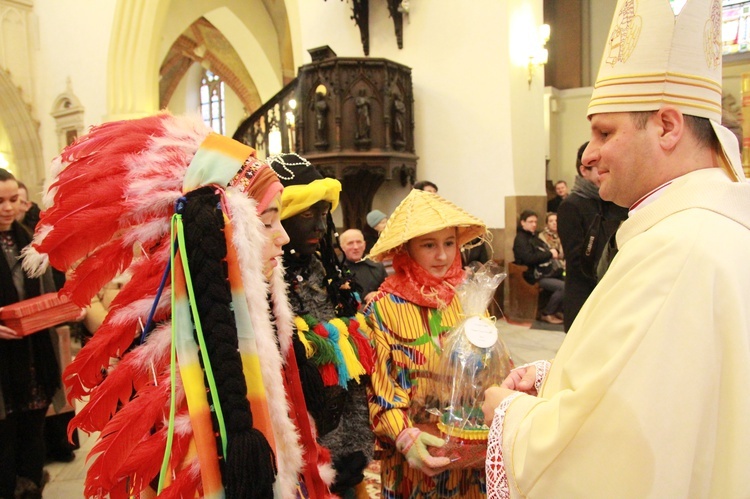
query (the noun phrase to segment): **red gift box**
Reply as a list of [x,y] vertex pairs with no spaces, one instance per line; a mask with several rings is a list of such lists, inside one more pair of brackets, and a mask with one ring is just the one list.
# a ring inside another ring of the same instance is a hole
[[60,296],[56,293],[47,293],[33,298],[0,308],[0,321],[6,326],[12,329],[20,336],[25,336],[44,329],[77,319],[81,313],[81,308],[74,304],[66,296]]

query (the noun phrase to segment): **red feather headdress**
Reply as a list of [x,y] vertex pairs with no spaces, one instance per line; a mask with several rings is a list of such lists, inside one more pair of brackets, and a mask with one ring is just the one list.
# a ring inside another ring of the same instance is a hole
[[[33,242],[24,252],[24,268],[31,274],[40,274],[50,264],[69,273],[62,292],[78,305],[87,306],[99,290],[122,272],[131,276],[114,300],[102,325],[63,374],[70,401],[88,396],[89,400],[70,425],[89,432],[102,431],[89,459],[93,460],[85,483],[86,496],[135,496],[158,475],[167,441],[167,420],[171,398],[177,407],[171,450],[171,485],[163,490],[164,497],[203,494],[200,465],[188,450],[193,428],[185,410],[186,396],[178,377],[174,398],[169,393],[171,330],[170,284],[163,283],[172,245],[170,222],[177,202],[185,193],[206,185],[217,185],[224,199],[222,210],[232,225],[232,245],[238,259],[247,306],[257,341],[263,383],[268,396],[268,410],[273,421],[278,470],[276,491],[286,497],[296,486],[303,459],[295,423],[290,420],[287,396],[281,374],[287,353],[291,351],[292,316],[287,299],[282,269],[278,266],[269,282],[262,277],[263,225],[256,214],[257,202],[266,204],[281,188],[274,174],[270,179],[265,165],[254,159],[253,149],[215,134],[197,117],[177,117],[165,112],[144,119],[107,123],[93,128],[53,160],[50,185],[45,195],[46,210],[42,214]],[[212,158],[213,147],[232,149],[232,154],[250,156],[240,168],[224,171]],[[137,341],[150,318],[155,325],[143,342]],[[275,324],[271,323],[267,293],[271,291]],[[253,188],[253,174],[261,171],[262,186]],[[164,286],[164,294],[158,299],[160,286]],[[222,188],[232,181],[235,187]]]

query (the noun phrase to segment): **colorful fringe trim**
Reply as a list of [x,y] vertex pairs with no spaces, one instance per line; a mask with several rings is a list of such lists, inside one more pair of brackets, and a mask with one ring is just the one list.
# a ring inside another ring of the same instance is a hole
[[374,351],[369,339],[370,331],[361,313],[357,313],[354,317],[335,318],[330,321],[319,321],[310,315],[297,316],[294,320],[298,336],[305,348],[307,357],[317,366],[321,374],[325,386],[338,385],[345,388],[351,379],[359,384],[361,376],[372,374],[374,365]]

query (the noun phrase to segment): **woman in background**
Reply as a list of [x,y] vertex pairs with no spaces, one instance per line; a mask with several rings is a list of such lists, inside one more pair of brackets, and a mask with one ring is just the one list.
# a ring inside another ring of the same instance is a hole
[[520,216],[513,248],[514,257],[517,264],[529,267],[524,273],[524,277],[530,284],[539,283],[541,288],[552,293],[541,314],[541,320],[553,324],[562,324],[562,307],[565,285],[561,271],[556,276],[553,268],[554,260],[558,258],[559,254],[557,250],[549,247],[544,241],[537,236],[536,231],[538,219],[537,214],[531,210],[524,210]]
[[557,252],[557,259],[561,265],[564,272],[565,268],[565,258],[561,241],[558,233],[557,224],[557,213],[551,212],[546,213],[545,226],[543,231],[539,233],[538,237],[547,244],[550,249],[555,249]]
[[[19,490],[29,497],[42,497],[43,468],[45,457],[44,427],[46,413],[61,383],[60,372],[56,352],[57,335],[54,331],[45,329],[26,336],[17,336],[14,331],[0,322],[0,497],[10,499],[14,497],[18,481]],[[29,278],[24,274],[19,257],[23,248],[31,242],[31,233],[15,219],[20,205],[18,182],[12,174],[4,169],[0,169],[0,246],[4,255],[0,258],[0,307],[38,296],[55,290],[51,272],[47,271],[38,278]],[[60,391],[57,402],[64,406],[64,400]]]

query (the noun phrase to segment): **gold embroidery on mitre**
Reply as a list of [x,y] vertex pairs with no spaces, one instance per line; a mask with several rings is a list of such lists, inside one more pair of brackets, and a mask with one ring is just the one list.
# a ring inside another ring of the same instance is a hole
[[641,32],[642,20],[640,16],[636,15],[637,7],[637,0],[627,0],[618,14],[618,23],[614,26],[609,38],[609,54],[605,61],[608,64],[613,67],[619,62],[626,62],[634,50]]
[[721,20],[721,6],[719,0],[714,0],[710,7],[711,11],[709,19],[705,22],[703,39],[704,45],[704,50],[707,64],[710,70],[720,67],[722,60]]

